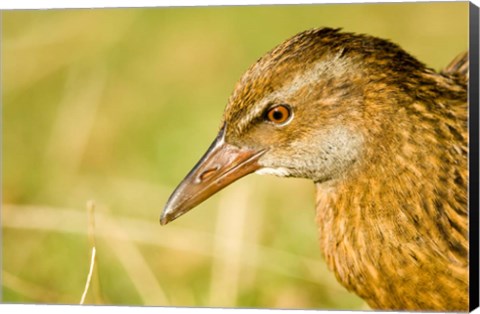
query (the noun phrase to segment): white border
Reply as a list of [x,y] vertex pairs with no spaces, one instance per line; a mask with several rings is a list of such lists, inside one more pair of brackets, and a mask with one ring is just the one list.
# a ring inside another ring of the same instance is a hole
[[[381,1],[377,0],[331,0],[317,1],[313,0],[307,1],[283,0],[193,0],[178,0],[176,1],[156,0],[85,0],[81,1],[49,0],[11,0],[0,2],[0,9],[41,9],[64,8],[87,8],[136,7],[161,7],[172,6],[176,7],[189,6],[205,6],[259,5],[288,4],[344,3],[383,3],[388,2],[392,3],[399,2],[425,2],[427,1],[409,0],[385,0]],[[463,0],[436,0],[433,2],[444,2],[461,1]],[[471,1],[477,4],[480,0]]]
[[[232,309],[210,308],[194,308],[152,307],[139,307],[117,306],[97,306],[63,305],[33,305],[1,304],[0,309],[1,313],[29,313],[52,314],[77,314],[81,313],[94,314],[134,314],[160,314],[164,313],[173,314],[178,314],[182,313],[191,314],[273,314],[277,313],[288,314],[302,314],[325,313],[354,314],[357,312],[349,311],[328,311],[302,310],[281,310],[259,309]],[[392,312],[375,312],[378,313],[394,313]]]

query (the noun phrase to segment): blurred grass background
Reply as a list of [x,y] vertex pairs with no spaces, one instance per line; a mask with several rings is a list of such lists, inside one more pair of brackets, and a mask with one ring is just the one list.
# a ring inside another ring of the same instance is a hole
[[234,184],[170,225],[161,228],[157,220],[169,195],[210,144],[217,132],[224,105],[236,81],[248,66],[277,44],[300,31],[314,27],[329,26],[390,39],[433,68],[439,69],[467,47],[468,25],[468,3],[433,3],[225,7],[3,11],[2,16],[3,189],[2,212],[2,302],[41,303],[78,303],[84,287],[89,265],[90,246],[87,237],[86,201],[93,199],[96,203],[97,262],[99,281],[87,296],[87,303],[107,304],[287,308],[368,309],[361,300],[341,287],[322,262],[314,219],[314,184],[305,180],[250,176]]

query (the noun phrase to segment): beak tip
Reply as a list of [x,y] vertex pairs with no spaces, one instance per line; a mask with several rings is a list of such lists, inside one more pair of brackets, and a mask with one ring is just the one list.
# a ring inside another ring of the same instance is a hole
[[180,211],[179,208],[176,208],[169,206],[170,202],[165,208],[163,212],[160,217],[159,221],[162,226],[163,226],[171,222],[180,216],[184,213],[184,211]]
[[168,213],[169,212],[165,210],[162,214],[159,221],[162,226],[166,225],[167,224],[171,221],[170,216]]
[[163,226],[166,225],[168,223],[167,219],[164,219],[166,218],[162,216],[159,221],[161,223],[159,224]]

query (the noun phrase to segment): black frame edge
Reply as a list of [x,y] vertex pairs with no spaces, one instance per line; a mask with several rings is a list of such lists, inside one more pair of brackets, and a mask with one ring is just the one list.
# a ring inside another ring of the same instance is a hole
[[469,244],[470,248],[469,271],[469,291],[470,295],[469,302],[469,310],[472,311],[479,307],[479,192],[479,94],[479,8],[474,3],[470,2],[469,7],[469,223],[470,229]]

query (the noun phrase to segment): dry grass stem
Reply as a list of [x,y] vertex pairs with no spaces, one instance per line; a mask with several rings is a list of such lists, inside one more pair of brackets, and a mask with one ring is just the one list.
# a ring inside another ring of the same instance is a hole
[[88,231],[88,237],[91,249],[91,258],[89,270],[84,291],[81,298],[80,304],[84,304],[86,296],[90,287],[92,278],[95,273],[95,282],[94,287],[96,287],[94,295],[96,300],[94,301],[101,299],[100,295],[99,286],[99,280],[98,271],[95,271],[96,255],[95,227],[95,202],[92,200],[87,202]]
[[[88,217],[89,223],[89,240],[91,247],[96,249],[96,245],[95,218],[95,203],[92,199],[91,201],[87,202]],[[103,297],[101,291],[101,287],[98,267],[94,267],[93,272],[93,285],[92,283],[94,302],[96,304],[103,304]],[[98,257],[95,253],[95,262],[98,266]]]
[[90,286],[92,276],[95,262],[96,252],[96,248],[94,247],[92,247],[91,259],[90,264],[89,272],[87,278],[85,286],[84,291],[81,298],[80,303],[81,304],[83,305]]

